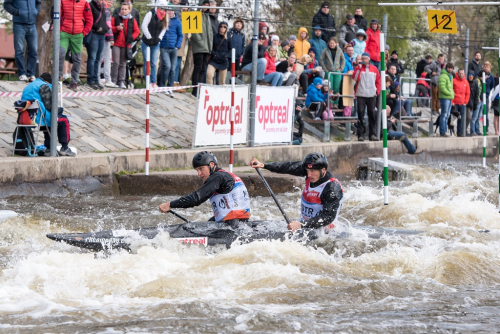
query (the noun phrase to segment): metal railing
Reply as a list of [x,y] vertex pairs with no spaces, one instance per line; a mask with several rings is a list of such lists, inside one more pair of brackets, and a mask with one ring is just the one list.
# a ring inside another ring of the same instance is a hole
[[[424,100],[429,101],[431,111],[429,123],[429,137],[432,137],[434,134],[433,128],[432,105],[432,98],[431,79],[423,78],[400,77],[400,87],[401,85],[400,94],[400,99],[398,99],[399,107],[399,111],[398,124],[397,124],[399,132],[402,132],[402,126],[403,120],[413,120],[413,130],[412,137],[418,137],[418,121],[420,120],[429,119],[425,116],[402,116],[402,98],[412,100],[412,105],[414,100]],[[429,97],[425,97],[411,96],[411,81],[419,81],[421,80],[429,82]],[[406,80],[409,85],[409,90],[408,88],[409,95],[405,97],[403,86]]]

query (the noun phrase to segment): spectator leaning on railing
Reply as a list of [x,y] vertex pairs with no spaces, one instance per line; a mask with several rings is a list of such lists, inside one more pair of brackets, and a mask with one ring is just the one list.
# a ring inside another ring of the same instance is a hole
[[[15,62],[18,69],[19,80],[32,82],[36,79],[35,75],[37,60],[37,32],[35,24],[36,20],[41,8],[41,0],[4,0],[3,6],[6,11],[12,15],[13,21],[14,46],[15,52]],[[27,67],[25,67],[25,61],[24,57],[25,47],[25,39],[27,43]]]

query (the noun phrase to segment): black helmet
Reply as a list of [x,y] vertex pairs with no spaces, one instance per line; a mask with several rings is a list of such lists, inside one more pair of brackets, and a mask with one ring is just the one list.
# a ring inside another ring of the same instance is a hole
[[197,168],[201,166],[209,166],[210,162],[214,162],[216,166],[218,163],[216,157],[214,156],[212,152],[207,151],[203,151],[198,153],[193,157],[192,164],[193,168]]
[[320,169],[324,168],[328,169],[328,162],[326,158],[323,154],[319,153],[312,153],[307,155],[303,161],[303,168],[322,170]]

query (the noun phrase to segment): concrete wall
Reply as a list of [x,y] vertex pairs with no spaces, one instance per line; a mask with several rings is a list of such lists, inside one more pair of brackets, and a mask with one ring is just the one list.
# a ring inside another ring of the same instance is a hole
[[[52,183],[67,179],[87,180],[82,184],[92,184],[91,188],[95,187],[95,182],[90,182],[89,178],[97,179],[115,193],[120,189],[112,186],[116,179],[114,175],[121,171],[139,171],[144,169],[144,152],[137,152],[80,154],[75,158],[50,158],[46,157],[28,158],[24,157],[2,158],[0,162],[0,192],[10,189],[24,183]],[[234,153],[234,165],[247,165],[254,156],[264,162],[275,161],[302,160],[305,155],[312,152],[322,152],[328,158],[331,172],[340,179],[350,179],[355,177],[358,164],[362,158],[382,157],[382,142],[343,142],[339,143],[321,143],[313,145],[291,146],[245,147],[237,148]],[[419,138],[413,142],[425,152],[419,155],[408,155],[399,141],[389,141],[389,156],[391,160],[413,164],[427,164],[437,162],[453,162],[480,163],[482,159],[482,137],[465,138]],[[203,149],[191,150],[179,149],[180,150],[150,151],[150,172],[161,168],[184,169],[191,166],[192,156]],[[487,139],[487,156],[490,163],[498,160],[498,137],[490,136]],[[208,149],[215,153],[222,167],[227,167],[229,158],[229,149]]]

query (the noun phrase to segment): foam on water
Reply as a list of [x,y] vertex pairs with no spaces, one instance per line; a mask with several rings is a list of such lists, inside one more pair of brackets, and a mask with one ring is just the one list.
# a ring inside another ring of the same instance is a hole
[[[67,208],[60,205],[60,199],[24,199],[27,203],[22,208],[17,201],[3,200],[2,206],[20,212],[22,216],[6,218],[0,225],[0,327],[37,329],[42,324],[51,328],[61,322],[75,330],[100,326],[99,332],[156,331],[168,325],[194,332],[219,324],[216,331],[342,331],[396,332],[411,328],[416,332],[427,332],[437,321],[443,330],[450,323],[463,330],[474,328],[473,319],[453,318],[461,309],[476,313],[487,329],[499,325],[493,316],[500,299],[500,241],[500,221],[488,179],[493,173],[470,167],[464,171],[425,169],[416,176],[418,181],[391,183],[390,206],[383,206],[382,184],[371,182],[347,182],[341,222],[392,228],[417,229],[425,232],[412,236],[384,236],[378,240],[369,239],[367,232],[351,229],[347,238],[335,239],[327,236],[309,245],[297,242],[262,241],[225,248],[207,249],[202,246],[182,244],[163,233],[152,241],[136,243],[133,253],[121,251],[95,254],[46,239],[44,234],[156,225],[160,223],[179,223],[170,215],[160,215],[156,207],[166,198],[93,198],[89,197],[65,198]],[[280,214],[270,198],[253,198],[253,219],[280,219]],[[297,216],[301,193],[295,191],[279,197],[289,217]],[[210,210],[208,204],[198,208],[182,210],[183,214],[193,221],[206,219]],[[32,204],[39,209],[34,213],[25,208]],[[144,322],[133,325],[128,324],[139,318]],[[485,228],[491,231],[488,235],[477,231]]]

